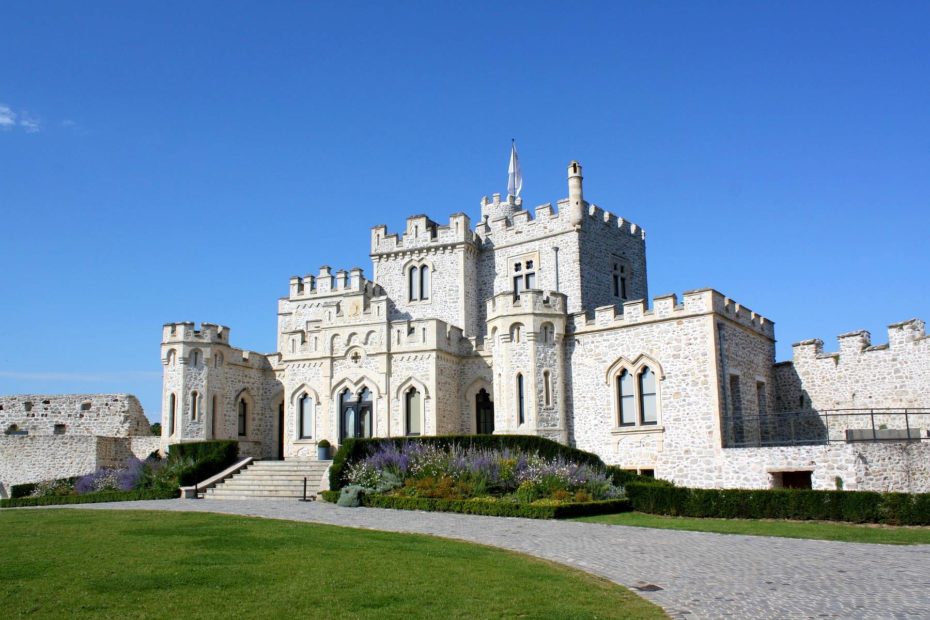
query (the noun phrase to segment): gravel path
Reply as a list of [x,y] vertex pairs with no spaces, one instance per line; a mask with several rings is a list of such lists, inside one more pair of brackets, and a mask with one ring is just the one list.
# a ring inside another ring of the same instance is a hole
[[214,512],[320,523],[368,529],[433,535],[501,547],[572,566],[632,588],[649,584],[662,589],[639,592],[677,618],[930,618],[930,546],[894,546],[662,530],[565,521],[506,518],[361,508],[341,508],[328,503],[272,500],[161,500],[68,506],[80,509],[121,509]]

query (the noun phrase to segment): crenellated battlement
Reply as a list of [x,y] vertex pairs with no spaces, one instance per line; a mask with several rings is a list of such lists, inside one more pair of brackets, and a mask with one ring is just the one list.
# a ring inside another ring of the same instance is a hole
[[572,326],[575,332],[593,331],[598,329],[620,327],[709,314],[715,314],[721,316],[768,337],[774,339],[774,323],[713,289],[704,289],[685,292],[679,304],[677,294],[668,294],[655,297],[651,309],[643,299],[625,302],[622,306],[622,313],[615,304],[596,308],[593,316],[583,313],[572,314]]
[[331,295],[340,295],[348,293],[364,293],[370,295],[380,294],[380,288],[373,282],[365,278],[362,269],[358,267],[347,270],[338,270],[334,274],[329,266],[325,265],[320,268],[318,275],[291,276],[288,300],[294,300],[311,299]]
[[521,292],[520,297],[515,299],[512,292],[501,293],[487,300],[486,304],[487,310],[487,319],[491,320],[498,317],[532,313],[537,314],[565,314],[567,305],[567,295],[558,292],[529,289]]
[[844,358],[875,352],[899,350],[912,345],[922,345],[930,347],[930,339],[926,334],[924,321],[915,318],[906,321],[890,324],[887,329],[888,337],[888,342],[884,344],[873,345],[870,332],[864,330],[860,330],[844,333],[837,336],[838,351],[824,353],[824,341],[820,339],[809,339],[792,344],[793,358],[797,360],[824,359],[831,358],[837,363]]
[[444,226],[439,225],[425,215],[416,215],[408,217],[405,231],[401,235],[389,233],[386,225],[379,225],[371,228],[371,252],[372,256],[452,245],[470,243],[474,243],[474,233],[471,229],[470,219],[465,213],[455,213],[450,216],[448,225]]
[[601,223],[606,227],[616,229],[621,233],[645,239],[645,230],[640,226],[601,208],[594,204],[588,204],[587,219],[594,223]]
[[164,323],[163,330],[163,343],[170,343],[191,342],[207,344],[213,343],[222,344],[229,344],[230,327],[203,322],[198,330],[194,322]]

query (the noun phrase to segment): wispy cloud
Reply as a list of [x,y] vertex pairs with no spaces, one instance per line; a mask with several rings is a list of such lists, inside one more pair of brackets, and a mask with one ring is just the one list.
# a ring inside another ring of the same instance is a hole
[[97,382],[131,380],[160,380],[162,376],[161,371],[111,371],[89,372],[32,372],[4,371],[0,370],[0,378],[7,378],[28,381],[59,381],[82,382]]
[[5,130],[12,129],[16,124],[17,115],[9,106],[0,104],[0,129]]
[[40,119],[25,111],[23,111],[20,115],[19,125],[28,133],[38,133],[42,128]]

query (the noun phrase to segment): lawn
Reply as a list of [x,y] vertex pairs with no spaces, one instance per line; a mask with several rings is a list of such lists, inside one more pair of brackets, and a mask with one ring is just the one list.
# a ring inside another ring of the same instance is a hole
[[283,617],[368,618],[434,617],[451,618],[665,618],[661,609],[615,584],[575,570],[498,549],[422,536],[377,532],[311,524],[224,515],[130,511],[6,509],[0,512],[3,549],[0,555],[0,606],[7,617],[60,617],[69,616],[121,618],[278,618]]
[[633,512],[576,518],[575,520],[629,526],[735,534],[843,541],[850,542],[896,544],[930,544],[930,527],[897,527],[882,525],[862,525],[845,523],[805,521],[729,519],[672,517]]

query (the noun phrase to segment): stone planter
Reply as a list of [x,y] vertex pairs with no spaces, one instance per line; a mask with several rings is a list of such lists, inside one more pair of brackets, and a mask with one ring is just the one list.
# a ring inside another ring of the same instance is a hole
[[318,460],[329,460],[329,456],[330,446],[323,446],[317,445]]

